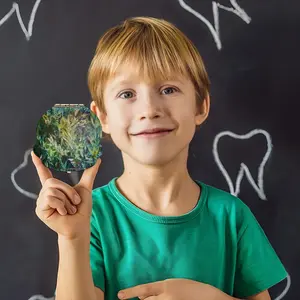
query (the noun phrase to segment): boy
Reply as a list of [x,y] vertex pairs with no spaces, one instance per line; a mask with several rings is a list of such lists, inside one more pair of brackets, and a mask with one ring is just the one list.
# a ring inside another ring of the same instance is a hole
[[123,23],[107,31],[100,40],[88,73],[88,83],[93,100],[90,106],[101,122],[103,131],[109,135],[121,152],[125,169],[121,176],[113,179],[106,185],[93,190],[93,184],[100,162],[85,171],[79,183],[72,187],[54,178],[51,173],[36,156],[32,156],[43,187],[37,201],[36,213],[50,228],[58,233],[59,265],[56,294],[58,300],[106,300],[135,298],[155,300],[219,300],[240,299],[265,300],[270,299],[268,289],[285,278],[287,273],[258,223],[248,207],[238,198],[190,177],[187,169],[188,147],[197,127],[207,119],[210,105],[209,90],[210,83],[200,55],[194,45],[182,32],[169,22],[149,17],[129,18]]

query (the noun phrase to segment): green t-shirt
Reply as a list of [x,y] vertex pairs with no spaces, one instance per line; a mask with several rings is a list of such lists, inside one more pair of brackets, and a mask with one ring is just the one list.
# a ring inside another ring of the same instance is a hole
[[185,278],[209,284],[232,296],[243,298],[256,294],[271,287],[286,278],[287,272],[275,252],[258,222],[248,207],[238,198],[228,193],[198,181],[194,181],[201,186],[200,198],[192,211],[180,216],[157,216],[146,212],[140,209],[124,197],[117,188],[115,182],[117,178],[113,178],[107,185],[94,189],[92,193],[93,206],[91,222],[90,262],[95,286],[103,290],[105,294],[105,300],[115,300],[119,290],[141,284],[172,278]]

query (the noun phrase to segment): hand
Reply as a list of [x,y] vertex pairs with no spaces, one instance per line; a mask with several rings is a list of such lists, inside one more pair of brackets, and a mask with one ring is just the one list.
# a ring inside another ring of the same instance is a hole
[[99,158],[95,165],[85,170],[79,183],[73,187],[53,177],[52,173],[32,151],[31,154],[33,162],[35,166],[42,185],[42,188],[36,203],[36,209],[35,211],[40,220],[44,222],[49,228],[58,233],[58,235],[67,239],[74,239],[90,233],[90,219],[92,208],[92,199],[91,194],[95,178],[101,162]]
[[204,300],[229,300],[233,298],[214,287],[210,285],[195,281],[187,279],[179,279],[170,279],[136,286],[122,290],[118,294],[118,299],[128,299],[136,297],[147,300]]

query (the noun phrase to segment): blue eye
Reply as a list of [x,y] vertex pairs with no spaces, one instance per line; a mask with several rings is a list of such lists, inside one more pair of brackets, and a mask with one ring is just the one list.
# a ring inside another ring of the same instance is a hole
[[124,98],[120,96],[124,94],[125,94],[129,95],[127,94],[132,94],[132,92],[128,91],[126,91],[122,93],[118,96],[121,97],[123,99],[129,99],[126,97]]
[[[118,97],[122,98],[123,99],[128,99],[132,98],[129,96],[134,94],[130,91],[125,91],[121,93]],[[164,91],[168,91],[167,93],[163,93],[163,94],[168,95],[168,94],[172,94],[172,90],[174,93],[174,91],[178,91],[173,87],[168,87],[164,89],[163,88],[162,92]],[[125,95],[125,97],[120,97],[123,95]]]
[[[170,91],[171,90],[176,91],[176,89],[172,87],[167,87],[169,88],[165,88],[163,91],[169,90]],[[166,93],[169,94],[171,93]]]

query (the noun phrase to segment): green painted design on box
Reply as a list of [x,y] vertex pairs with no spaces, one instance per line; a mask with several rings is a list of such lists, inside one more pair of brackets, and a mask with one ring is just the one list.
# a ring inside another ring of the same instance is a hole
[[86,169],[94,165],[96,161],[102,154],[101,137],[102,139],[102,130],[100,122],[97,116],[86,106],[53,107],[46,112],[41,118],[38,123],[36,131],[36,141],[32,151],[40,158],[45,166],[52,169],[65,172],[70,171],[78,171]]

